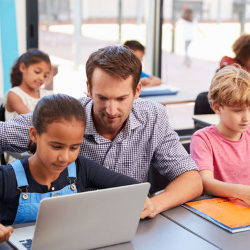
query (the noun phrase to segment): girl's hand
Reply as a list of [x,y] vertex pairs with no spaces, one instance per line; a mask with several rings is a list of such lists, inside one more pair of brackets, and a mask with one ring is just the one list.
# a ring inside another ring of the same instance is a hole
[[8,240],[10,236],[13,232],[14,231],[13,227],[10,226],[6,227],[1,224],[0,225],[0,242],[3,242]]

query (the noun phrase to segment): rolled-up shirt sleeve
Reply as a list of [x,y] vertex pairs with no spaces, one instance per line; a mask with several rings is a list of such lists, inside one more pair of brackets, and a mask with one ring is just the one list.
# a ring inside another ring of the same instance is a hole
[[31,125],[32,127],[32,112],[30,112],[30,113],[22,115],[17,116],[17,117],[6,122],[0,122],[0,151],[1,153],[6,151],[13,152],[23,152],[27,151],[27,147],[29,139],[29,129]]
[[152,165],[163,175],[167,175],[170,181],[174,180],[177,177],[181,174],[188,171],[194,170],[198,170],[198,169],[194,161],[182,145],[179,140],[179,136],[177,134],[172,128],[169,123],[166,110],[161,109],[158,115],[156,124],[155,129],[156,140],[157,146],[154,153],[152,161]]

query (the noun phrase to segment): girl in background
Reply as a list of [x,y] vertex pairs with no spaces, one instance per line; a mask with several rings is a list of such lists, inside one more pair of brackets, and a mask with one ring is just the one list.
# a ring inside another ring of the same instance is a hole
[[5,120],[7,121],[15,117],[20,114],[24,114],[34,110],[35,106],[41,97],[52,94],[52,91],[45,90],[40,88],[43,84],[49,75],[51,70],[51,64],[49,56],[43,52],[37,49],[30,49],[25,53],[20,56],[14,64],[12,68],[11,75],[11,80],[12,88],[8,91],[5,103]]
[[[50,95],[54,92],[40,88],[44,83],[50,74],[51,70],[51,64],[49,56],[45,53],[37,49],[29,49],[26,53],[22,54],[13,65],[11,73],[11,80],[12,88],[8,91],[5,102],[5,122],[13,118],[14,118],[20,114],[24,114],[34,110],[35,107],[40,98],[47,95]],[[15,160],[15,158],[22,158],[28,155],[26,152],[21,154],[17,153],[11,153],[5,152],[4,157],[7,164]]]

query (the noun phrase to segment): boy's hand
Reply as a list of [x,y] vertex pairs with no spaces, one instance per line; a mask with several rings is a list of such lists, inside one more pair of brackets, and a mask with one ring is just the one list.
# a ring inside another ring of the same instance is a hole
[[237,198],[243,201],[248,205],[250,205],[250,186],[244,185],[237,185],[236,192],[238,189],[238,195],[236,195]]
[[13,227],[10,226],[6,227],[1,224],[0,225],[0,242],[3,242],[8,240],[10,236],[13,232],[14,231]]

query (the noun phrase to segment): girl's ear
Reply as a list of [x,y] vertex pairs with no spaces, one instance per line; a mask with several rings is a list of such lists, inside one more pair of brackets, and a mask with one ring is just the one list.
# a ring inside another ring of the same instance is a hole
[[32,142],[37,143],[37,136],[38,134],[36,128],[33,126],[31,126],[29,130],[30,134],[30,138]]
[[221,110],[221,105],[217,103],[212,103],[211,108],[212,106],[213,111],[217,114],[220,114]]
[[20,63],[19,68],[19,70],[23,73],[25,71],[26,67],[24,63]]

